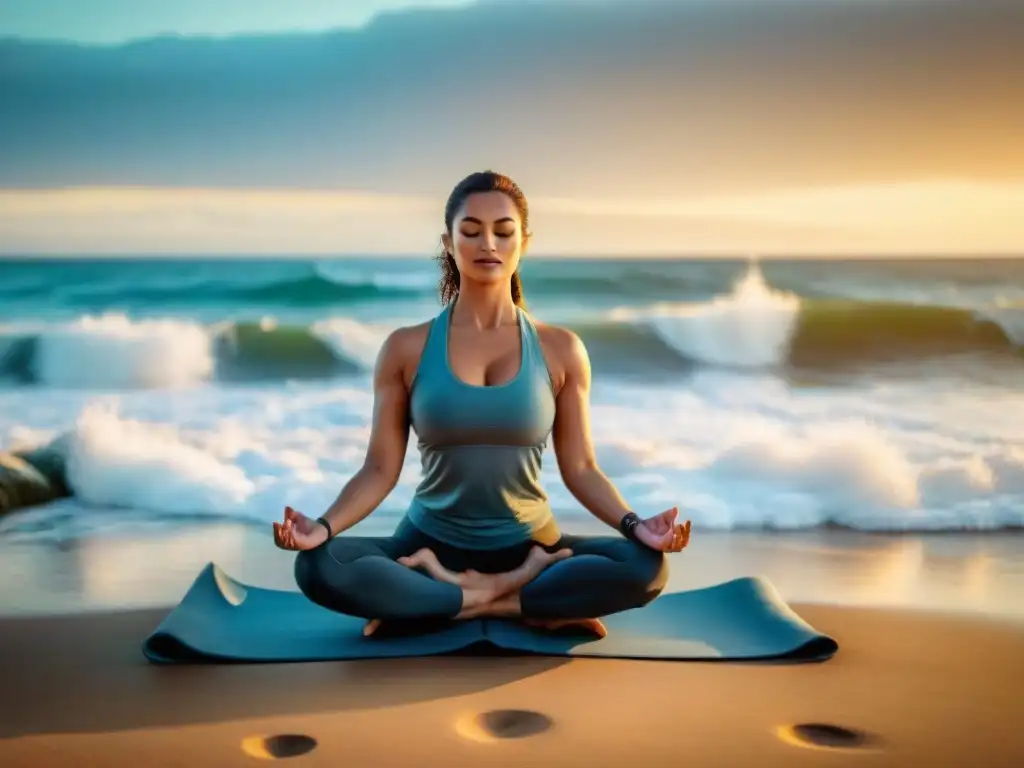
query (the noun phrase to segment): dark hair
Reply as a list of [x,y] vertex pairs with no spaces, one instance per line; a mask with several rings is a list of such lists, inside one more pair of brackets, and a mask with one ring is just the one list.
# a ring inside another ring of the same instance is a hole
[[[495,191],[505,193],[516,206],[520,215],[524,234],[528,233],[528,205],[524,194],[517,184],[508,177],[493,171],[488,170],[471,174],[458,183],[450,194],[444,210],[444,218],[446,230],[451,236],[455,216],[470,195]],[[437,257],[441,271],[438,287],[441,304],[446,305],[456,300],[460,287],[460,276],[453,255],[445,249],[442,242],[442,249]],[[517,306],[525,308],[525,304],[519,270],[512,275],[511,288],[511,296]]]

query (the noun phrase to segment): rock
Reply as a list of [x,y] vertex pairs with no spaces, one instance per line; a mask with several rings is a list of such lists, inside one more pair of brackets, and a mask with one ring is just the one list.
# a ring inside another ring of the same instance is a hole
[[24,460],[45,477],[61,497],[71,495],[66,479],[66,458],[71,437],[71,433],[67,433],[47,444],[34,449],[13,451],[14,455]]
[[62,496],[46,477],[28,462],[12,453],[0,452],[0,513],[7,513],[22,508],[37,505],[53,500]]
[[0,451],[0,514],[44,503],[71,495],[65,479],[65,445],[68,437],[62,437],[48,445],[27,451],[9,452]]

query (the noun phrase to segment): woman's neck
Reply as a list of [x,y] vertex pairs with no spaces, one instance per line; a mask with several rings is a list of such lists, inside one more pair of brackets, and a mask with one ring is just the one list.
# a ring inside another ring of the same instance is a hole
[[452,324],[471,326],[481,330],[496,328],[505,325],[518,323],[517,308],[511,296],[510,286],[504,282],[490,285],[466,284],[460,287],[459,293],[452,310]]

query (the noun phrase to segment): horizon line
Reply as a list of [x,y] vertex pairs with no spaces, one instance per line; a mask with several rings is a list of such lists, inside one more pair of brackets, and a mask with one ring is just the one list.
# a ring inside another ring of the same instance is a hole
[[[1024,260],[1024,251],[956,251],[942,252],[878,251],[868,252],[851,250],[830,252],[810,251],[773,251],[753,253],[743,253],[734,251],[712,252],[704,251],[678,252],[599,253],[569,252],[529,253],[524,260],[642,260],[737,261],[758,262],[762,261],[895,260]],[[164,251],[132,252],[105,251],[85,252],[9,252],[0,250],[0,261],[85,259],[104,260],[142,260],[169,259],[192,260],[314,260],[327,259],[400,260],[419,259],[430,261],[437,257],[431,253],[346,251],[258,253],[203,251],[181,252]]]

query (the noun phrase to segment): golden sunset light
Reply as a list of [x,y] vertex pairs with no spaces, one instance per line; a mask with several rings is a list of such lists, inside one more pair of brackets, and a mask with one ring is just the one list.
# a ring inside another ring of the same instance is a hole
[[0,766],[231,766],[255,759],[338,766],[784,766],[826,768],[862,756],[875,768],[1024,766],[1020,681],[1024,654],[1024,0],[27,0],[0,4],[0,658],[5,660]]
[[[962,254],[998,255],[1018,253],[1024,243],[1024,183],[978,183],[937,181],[767,190],[758,194],[650,198],[594,198],[532,197],[531,202],[536,253],[567,256],[635,253],[639,255],[700,253],[733,255],[753,251],[766,255],[847,255],[860,253],[933,256]],[[439,237],[438,201],[429,197],[355,191],[112,187],[47,190],[0,190],[0,239],[12,253],[73,254],[168,253],[416,254],[431,251]]]

